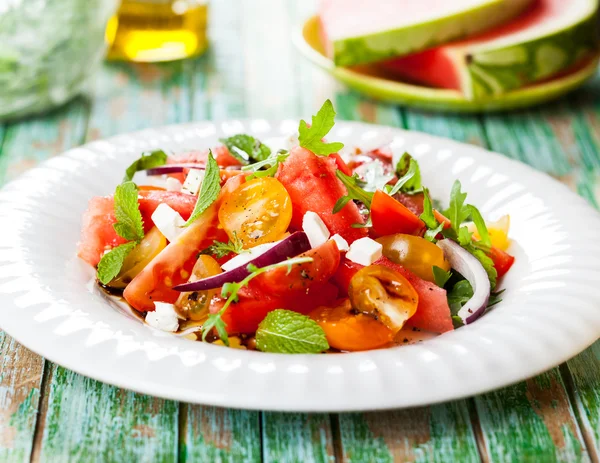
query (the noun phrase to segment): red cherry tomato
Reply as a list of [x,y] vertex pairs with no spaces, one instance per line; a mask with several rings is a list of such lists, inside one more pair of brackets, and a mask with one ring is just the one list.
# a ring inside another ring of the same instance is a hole
[[418,217],[402,204],[387,194],[382,191],[377,190],[374,195],[371,205],[371,217],[373,225],[373,231],[378,236],[382,236],[400,233],[404,234],[417,235],[421,234],[424,228],[424,224]]

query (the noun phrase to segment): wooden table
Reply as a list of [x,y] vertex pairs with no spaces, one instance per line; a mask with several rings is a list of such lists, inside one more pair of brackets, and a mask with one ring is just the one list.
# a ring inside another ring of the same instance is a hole
[[[223,461],[383,461],[438,462],[509,461],[513,462],[598,461],[600,442],[600,347],[598,343],[571,361],[528,381],[474,398],[429,407],[381,413],[340,414],[293,414],[239,411],[191,405],[140,395],[91,380],[42,359],[0,332],[0,461],[116,461],[120,462]],[[212,49],[198,60],[156,65],[106,64],[98,75],[91,93],[45,116],[0,126],[0,184],[10,180],[37,163],[87,141],[152,126],[196,120],[250,117],[272,118],[310,116],[326,98],[332,98],[341,119],[360,120],[423,131],[487,147],[530,164],[562,180],[597,206],[600,198],[600,78],[561,101],[536,109],[504,115],[461,116],[429,114],[394,106],[374,103],[335,84],[330,78],[298,57],[290,42],[290,30],[315,7],[311,2],[268,0],[214,0],[211,17]]]

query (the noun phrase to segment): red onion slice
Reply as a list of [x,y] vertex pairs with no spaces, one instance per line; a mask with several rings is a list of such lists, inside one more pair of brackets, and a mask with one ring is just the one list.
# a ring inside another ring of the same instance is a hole
[[218,288],[229,282],[240,282],[250,274],[247,268],[250,263],[259,268],[281,262],[286,259],[294,257],[311,249],[307,235],[303,232],[295,232],[281,241],[276,245],[257,257],[250,261],[233,269],[220,274],[192,282],[176,286],[173,289],[177,291],[185,292],[205,290]]
[[474,293],[472,298],[467,301],[458,312],[458,316],[462,319],[465,324],[469,324],[475,321],[484,313],[489,299],[491,288],[489,278],[483,266],[473,255],[463,248],[457,243],[449,239],[443,239],[436,244],[443,250],[445,256],[452,268],[459,272],[471,284]]
[[155,176],[174,173],[178,173],[182,172],[186,169],[197,169],[201,170],[205,169],[205,166],[200,164],[193,164],[173,164],[165,165],[149,169],[145,171],[148,176]]

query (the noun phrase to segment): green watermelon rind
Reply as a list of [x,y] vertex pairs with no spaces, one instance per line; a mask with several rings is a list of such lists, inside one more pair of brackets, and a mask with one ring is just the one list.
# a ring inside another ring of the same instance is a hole
[[302,27],[297,30],[293,37],[295,45],[304,57],[353,89],[377,100],[404,105],[426,110],[461,113],[497,112],[529,107],[555,99],[581,86],[596,73],[600,57],[594,57],[581,69],[566,76],[497,96],[493,96],[477,101],[468,100],[462,93],[454,90],[435,89],[381,78],[351,69],[337,67],[325,54],[320,40],[318,19],[316,16],[307,20]]
[[[499,48],[476,51],[457,58],[467,65],[461,71],[463,92],[467,98],[474,101],[483,100],[548,79],[589,59],[597,54],[600,48],[597,27],[597,18],[595,12],[576,23],[563,28],[545,36],[536,38],[524,43]],[[589,0],[597,6],[597,0]]]
[[516,16],[530,4],[532,0],[517,0],[507,5],[506,0],[488,0],[483,3],[470,9],[447,16],[411,26],[370,34],[359,37],[351,37],[334,40],[332,44],[334,62],[338,66],[350,66],[375,62],[416,52],[475,34],[507,21]]

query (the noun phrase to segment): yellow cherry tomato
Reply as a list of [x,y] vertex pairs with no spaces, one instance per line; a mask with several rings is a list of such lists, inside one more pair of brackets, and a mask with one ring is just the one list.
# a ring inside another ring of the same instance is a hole
[[311,312],[310,317],[318,323],[324,331],[328,342],[331,347],[344,351],[362,351],[380,348],[389,344],[393,339],[393,332],[380,321],[373,316],[356,312],[347,300],[342,304],[336,307],[321,307]]
[[153,227],[145,236],[141,242],[132,250],[124,260],[121,270],[117,277],[107,285],[110,287],[120,289],[125,288],[133,279],[136,276],[167,246],[167,240],[157,228]]
[[[503,215],[501,218],[494,222],[486,222],[486,223],[492,246],[503,251],[506,251],[510,245],[510,240],[508,236],[510,225],[510,215]],[[480,238],[474,223],[469,223],[467,226],[469,230],[473,235],[474,239],[479,240]]]
[[423,238],[417,236],[402,234],[389,235],[376,240],[383,245],[383,255],[393,262],[402,266],[416,275],[423,279],[434,283],[433,267],[436,266],[446,271],[450,269],[449,263],[445,260],[443,251],[439,247]]
[[244,249],[281,239],[288,229],[292,216],[292,205],[290,197],[283,185],[273,177],[256,178],[244,183],[234,190],[222,204],[219,211],[219,222],[229,237],[233,240],[237,238],[242,242]]
[[349,297],[353,308],[359,312],[376,317],[391,330],[394,334],[399,331],[407,320],[414,315],[417,309],[419,299],[416,291],[409,281],[397,271],[381,265],[372,265],[363,268],[352,277],[348,291]]
[[[209,316],[209,310],[212,298],[217,294],[218,289],[195,291],[181,293],[174,305],[176,313],[183,319],[197,321],[203,321]],[[222,273],[222,269],[215,259],[207,255],[200,255],[192,271],[189,282],[192,282]]]

